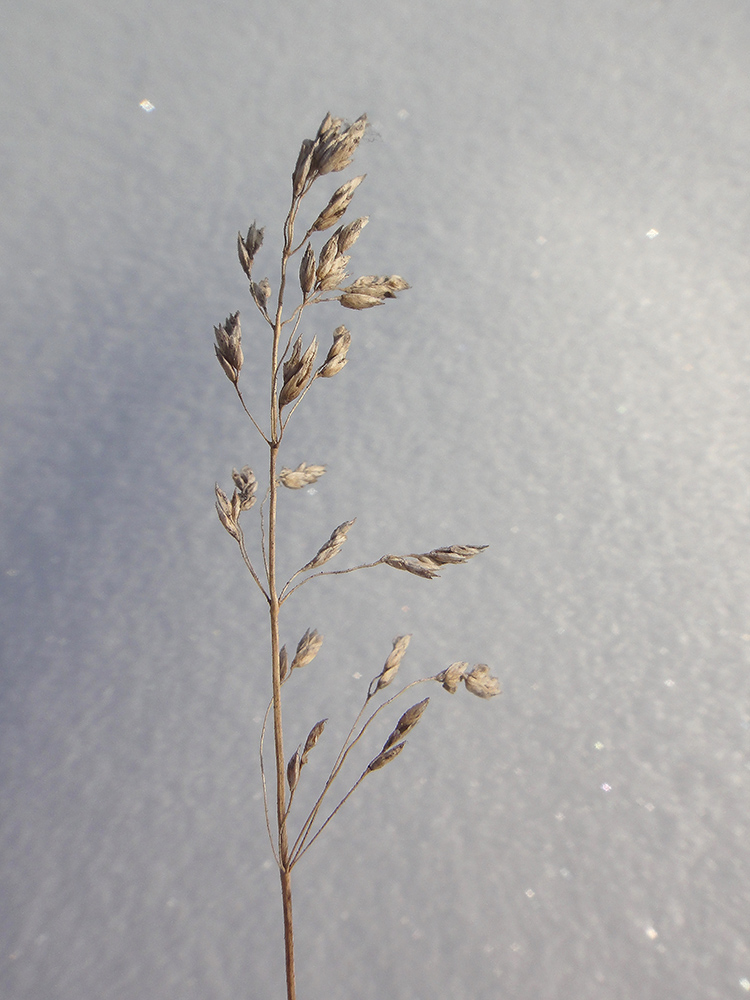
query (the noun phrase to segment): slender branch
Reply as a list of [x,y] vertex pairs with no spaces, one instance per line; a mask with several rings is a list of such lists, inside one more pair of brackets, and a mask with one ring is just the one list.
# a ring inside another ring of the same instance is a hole
[[280,594],[280,603],[284,603],[292,594],[302,586],[311,580],[326,575],[341,575],[350,573],[359,570],[373,568],[384,563],[385,556],[380,559],[368,564],[363,564],[345,569],[341,570],[333,570],[321,571],[314,573],[307,577],[289,591],[286,590],[292,582],[303,570],[297,571],[286,583]]
[[268,718],[274,702],[270,700],[265,713],[259,743],[259,749],[260,767],[266,825],[272,852],[278,865],[279,859],[273,839],[270,823],[270,819],[264,763],[264,742]]
[[268,578],[269,569],[266,548],[266,537],[265,520],[263,510],[264,505],[268,499],[270,494],[270,488],[269,486],[259,508],[261,535],[261,546],[262,554],[266,576]]
[[243,531],[238,522],[237,527],[239,536],[237,540],[244,561],[255,582],[256,583],[266,599],[270,604],[270,597],[265,589],[256,573],[246,550]]
[[369,768],[365,770],[360,777],[346,794],[312,837],[297,853],[292,860],[293,867],[297,862],[312,845],[328,824],[338,812],[344,804],[357,789],[369,772]]
[[235,381],[234,386],[242,406],[245,412],[256,428],[263,439],[264,439],[268,445],[270,442],[268,438],[254,418],[248,409],[244,401],[244,399],[237,383]]
[[[405,686],[379,706],[366,721],[355,738],[349,742],[373,695],[368,694],[362,707],[344,742],[323,789],[296,839],[291,851],[291,863],[293,867],[312,841],[305,842],[325,797],[342,768],[348,755],[380,712],[410,689],[420,684],[436,680],[436,675],[416,680]],[[316,839],[318,835],[358,785],[367,772],[366,771],[322,825],[312,839]]]

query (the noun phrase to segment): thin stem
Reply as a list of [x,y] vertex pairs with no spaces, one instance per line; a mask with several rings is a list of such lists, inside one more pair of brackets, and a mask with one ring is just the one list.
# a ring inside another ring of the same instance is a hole
[[327,793],[340,772],[349,753],[359,741],[379,713],[407,691],[420,684],[436,680],[437,675],[425,678],[421,678],[408,684],[380,705],[366,721],[355,738],[349,742],[354,731],[374,694],[368,693],[364,703],[347,736],[324,787],[320,795],[303,826],[292,848],[291,855],[291,863],[293,867],[302,855],[353,792],[367,773],[366,770],[307,844],[305,843],[318,812]]
[[248,409],[244,401],[244,399],[237,383],[235,381],[234,386],[242,406],[245,412],[256,428],[261,436],[266,442],[268,444],[270,444],[269,439],[260,427]]
[[281,888],[284,929],[287,1000],[296,1000],[293,929],[291,870],[287,832],[287,812],[285,802],[285,765],[283,743],[281,694],[279,623],[280,604],[276,581],[277,499],[278,493],[277,462],[282,433],[278,403],[277,384],[283,303],[287,267],[293,235],[298,200],[294,198],[284,226],[285,240],[281,263],[281,272],[276,312],[274,324],[271,366],[270,406],[268,542],[267,565],[272,663],[274,740],[276,768],[276,797],[278,844],[278,860]]
[[346,794],[309,841],[297,853],[293,858],[292,865],[296,864],[297,862],[312,845],[328,824],[334,817],[353,793],[354,793],[366,776],[370,773],[369,769],[366,769],[352,787]]
[[244,538],[244,534],[238,523],[237,528],[239,536],[238,541],[239,547],[244,561],[255,582],[256,583],[266,599],[270,602],[270,598],[262,584],[253,567],[246,550]]
[[264,811],[269,839],[274,857],[278,865],[279,860],[270,825],[270,816],[268,806],[267,785],[266,785],[264,761],[264,742],[268,718],[273,705],[273,701],[269,701],[264,717],[259,744],[260,769],[264,804]]
[[297,589],[311,580],[324,575],[341,575],[364,569],[373,568],[383,563],[385,556],[380,559],[368,564],[363,564],[353,567],[341,570],[330,570],[313,573],[290,590],[287,589],[294,579],[303,571],[299,570],[289,579],[282,590],[280,596],[280,603],[284,603]]

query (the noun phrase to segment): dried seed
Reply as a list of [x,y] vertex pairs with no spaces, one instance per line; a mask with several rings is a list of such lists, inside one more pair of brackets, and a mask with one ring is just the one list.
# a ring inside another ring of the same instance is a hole
[[490,668],[485,664],[479,664],[463,676],[464,683],[468,691],[477,696],[486,699],[490,698],[501,693],[501,688],[498,678],[490,675]]
[[403,570],[425,578],[434,578],[439,576],[438,571],[451,564],[456,564],[465,562],[489,546],[465,546],[455,545],[432,550],[427,553],[412,553],[405,556],[389,555],[383,557],[382,561],[395,568]]
[[347,276],[346,267],[351,259],[346,255],[342,255],[337,257],[326,275],[319,283],[319,287],[321,291],[329,291],[340,286]]
[[327,719],[323,719],[317,723],[310,732],[305,743],[301,761],[302,766],[306,763],[310,751],[314,748],[323,732]]
[[405,743],[403,742],[382,751],[371,761],[366,770],[369,771],[374,771],[383,767],[397,756],[403,750]]
[[299,354],[301,347],[301,337],[295,344],[292,356],[289,361],[284,364],[284,382],[279,397],[279,408],[282,409],[300,395],[309,381],[317,352],[317,337],[312,342],[301,358]]
[[313,155],[313,166],[319,175],[340,171],[350,164],[357,146],[365,132],[367,125],[367,115],[363,115],[344,131],[340,133],[341,119],[333,119],[326,125],[329,115],[321,126],[323,130],[316,141],[316,149]]
[[291,665],[291,670],[302,668],[308,664],[314,659],[322,645],[323,641],[323,637],[315,630],[308,629],[298,643],[297,650]]
[[265,313],[267,313],[267,303],[271,293],[271,287],[268,278],[264,278],[261,282],[257,283],[251,282],[251,291],[254,299],[259,308]]
[[379,298],[395,298],[398,291],[409,289],[409,284],[398,275],[384,276],[367,275],[359,278],[353,283],[344,289],[346,293],[367,295]]
[[362,230],[368,223],[369,217],[365,216],[357,219],[342,228],[338,237],[338,243],[339,253],[344,253],[352,246],[359,236]]
[[358,310],[369,308],[383,304],[383,298],[370,295],[358,293],[351,293],[347,292],[338,297],[342,307]]
[[240,533],[237,520],[239,512],[239,506],[233,504],[221,488],[216,483],[215,487],[216,503],[215,504],[218,516],[222,524],[230,535],[234,538],[239,541],[240,537]]
[[432,579],[440,575],[435,571],[423,565],[418,561],[411,557],[406,557],[395,555],[385,555],[381,561],[394,568],[408,572],[426,579]]
[[241,331],[238,311],[228,317],[222,325],[214,327],[216,343],[215,352],[218,359],[228,378],[236,385],[243,365],[243,355],[241,347]]
[[396,730],[404,736],[414,728],[419,721],[429,702],[429,696],[407,710],[402,716],[396,726]]
[[323,210],[313,224],[312,231],[324,231],[337,223],[344,214],[353,197],[355,191],[367,175],[361,175],[350,180],[336,190]]
[[288,762],[287,771],[287,778],[291,792],[295,789],[299,779],[301,768],[301,757],[300,748],[298,748]]
[[459,683],[463,677],[465,672],[468,668],[468,662],[457,661],[452,664],[444,671],[437,675],[435,679],[442,684],[443,687],[452,694],[456,692]]
[[326,242],[321,249],[317,268],[316,277],[317,282],[321,281],[326,277],[333,266],[339,252],[338,245],[338,236],[341,230],[337,230]]
[[400,663],[411,639],[411,634],[395,637],[393,644],[393,648],[387,659],[381,672],[371,683],[368,692],[368,698],[372,697],[376,692],[389,685],[395,677],[400,665]]
[[299,197],[308,179],[315,145],[315,140],[305,139],[302,143],[295,168],[292,176],[293,194],[295,198]]
[[263,241],[264,228],[257,229],[255,221],[248,230],[247,236],[244,240],[240,232],[238,235],[238,254],[241,265],[249,279],[251,276],[253,260]]
[[431,566],[440,566],[463,563],[467,561],[486,549],[488,545],[477,546],[454,545],[433,550],[428,553],[419,555],[411,555]]
[[414,705],[403,714],[393,731],[384,745],[383,750],[386,750],[399,740],[410,732],[417,724],[425,710],[429,702],[429,698],[425,698],[424,700]]
[[240,471],[233,469],[232,476],[238,491],[240,503],[240,511],[245,511],[250,509],[256,503],[256,494],[258,486],[257,481],[250,466],[245,466]]
[[278,477],[281,484],[290,489],[299,489],[315,482],[325,473],[325,466],[319,465],[308,465],[303,462],[295,470],[291,470],[283,467]]
[[348,532],[357,519],[352,519],[351,521],[345,522],[338,526],[332,533],[328,541],[321,547],[312,560],[299,571],[304,572],[318,568],[335,556],[339,552],[345,541]]
[[280,682],[284,681],[288,673],[288,656],[285,644],[281,649],[279,654],[280,668]]
[[300,284],[304,299],[307,298],[313,288],[315,277],[315,256],[310,243],[308,243],[300,265],[299,276]]
[[331,377],[339,372],[347,362],[346,356],[351,342],[351,335],[349,331],[344,325],[337,327],[333,334],[333,343],[329,351],[324,364],[318,371],[318,376],[327,378]]

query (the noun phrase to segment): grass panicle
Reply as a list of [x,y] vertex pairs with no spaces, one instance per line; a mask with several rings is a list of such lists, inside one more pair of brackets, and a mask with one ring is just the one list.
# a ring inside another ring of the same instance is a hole
[[[319,654],[324,637],[310,627],[298,642],[290,665],[286,645],[280,645],[281,607],[304,584],[319,577],[385,566],[431,580],[447,567],[469,561],[487,546],[447,545],[422,553],[386,555],[372,562],[335,570],[320,570],[341,552],[355,518],[338,525],[313,556],[284,583],[277,578],[277,552],[284,531],[279,523],[277,500],[280,486],[295,492],[320,480],[326,466],[303,462],[294,469],[278,466],[285,431],[316,380],[337,377],[347,364],[353,337],[346,325],[335,326],[325,360],[318,362],[319,346],[316,336],[306,341],[301,328],[304,311],[330,302],[355,312],[383,305],[410,287],[399,275],[365,275],[349,280],[350,252],[370,220],[366,215],[341,223],[365,175],[356,176],[340,185],[321,208],[313,209],[309,224],[300,223],[302,203],[319,177],[348,168],[368,127],[366,114],[350,124],[326,114],[314,138],[303,140],[291,177],[291,204],[283,226],[278,282],[274,288],[266,276],[257,282],[252,275],[257,257],[264,255],[264,229],[253,222],[244,237],[238,232],[237,253],[257,314],[257,323],[271,329],[267,348],[268,410],[255,399],[250,409],[239,385],[244,362],[239,311],[214,328],[216,357],[266,450],[268,477],[263,501],[256,507],[259,480],[249,464],[232,470],[232,495],[215,485],[216,509],[221,524],[236,542],[248,570],[268,604],[270,640],[270,697],[260,735],[260,764],[266,824],[280,878],[285,948],[287,1000],[296,999],[291,871],[368,775],[391,763],[406,748],[405,738],[421,720],[430,700],[427,696],[402,713],[379,752],[372,755],[359,777],[325,816],[325,805],[350,753],[373,732],[375,720],[406,692],[422,684],[436,682],[453,695],[462,681],[469,692],[486,700],[500,693],[500,684],[487,665],[456,662],[435,675],[412,680],[384,701],[382,692],[395,681],[412,636],[397,636],[380,672],[371,680],[361,707],[309,812],[292,823],[292,805],[309,756],[323,736],[327,719],[318,720],[288,760],[284,752],[282,686]],[[240,519],[255,507],[253,530],[259,542],[260,560],[250,560]],[[269,795],[264,748],[269,719],[273,730],[274,782]],[[299,295],[294,306],[288,306],[290,266],[295,256]],[[263,340],[253,335],[253,370],[264,363],[259,346]],[[319,238],[334,227],[338,227],[318,245]],[[294,235],[298,227],[305,230],[300,239]]]

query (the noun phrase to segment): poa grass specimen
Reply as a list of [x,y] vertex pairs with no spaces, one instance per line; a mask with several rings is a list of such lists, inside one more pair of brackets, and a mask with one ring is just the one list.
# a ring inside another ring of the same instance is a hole
[[[365,175],[357,176],[338,187],[311,221],[297,225],[303,202],[317,180],[348,167],[368,125],[365,114],[349,125],[327,113],[314,138],[303,140],[292,176],[292,201],[284,224],[279,276],[275,297],[269,279],[253,280],[253,266],[263,244],[264,229],[252,224],[245,237],[238,233],[238,259],[249,281],[260,331],[253,339],[254,354],[268,350],[268,418],[260,418],[267,404],[246,400],[240,387],[243,356],[239,311],[215,329],[215,354],[268,452],[268,482],[254,527],[258,535],[258,557],[251,559],[245,541],[246,514],[256,505],[259,483],[250,465],[233,471],[234,488],[231,497],[216,485],[216,507],[221,524],[237,543],[246,566],[269,608],[272,693],[260,736],[260,764],[267,828],[281,883],[288,1000],[296,998],[291,878],[293,869],[351,795],[373,773],[391,763],[405,748],[405,739],[427,709],[429,697],[415,703],[401,715],[382,747],[365,751],[366,765],[355,783],[344,794],[330,795],[349,754],[366,746],[372,722],[398,698],[420,685],[435,681],[454,694],[462,681],[471,694],[488,699],[501,691],[486,664],[453,663],[435,675],[410,682],[390,697],[380,694],[395,680],[411,636],[397,636],[381,670],[370,683],[359,711],[310,812],[300,819],[293,814],[294,797],[309,757],[321,739],[327,719],[315,720],[303,742],[287,757],[284,747],[282,720],[283,687],[319,653],[324,637],[311,628],[298,641],[291,660],[280,638],[282,606],[302,587],[320,576],[355,572],[381,565],[433,580],[443,568],[470,560],[487,546],[451,545],[420,553],[388,554],[370,563],[337,570],[322,569],[340,552],[355,521],[342,522],[288,581],[277,578],[277,547],[282,536],[278,520],[279,489],[298,490],[321,479],[326,467],[302,462],[296,469],[280,467],[280,451],[287,428],[310,391],[316,391],[318,381],[338,376],[345,367],[352,337],[345,325],[336,326],[324,361],[318,361],[318,340],[313,336],[306,345],[300,327],[307,310],[330,303],[356,313],[383,304],[410,286],[398,275],[368,275],[348,280],[349,252],[368,223],[367,216],[339,225]],[[275,771],[270,805],[265,772],[264,741],[269,715],[272,719]],[[286,307],[290,268],[296,256],[298,288],[295,305]],[[324,243],[318,235],[335,227]]]

